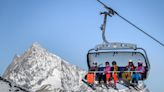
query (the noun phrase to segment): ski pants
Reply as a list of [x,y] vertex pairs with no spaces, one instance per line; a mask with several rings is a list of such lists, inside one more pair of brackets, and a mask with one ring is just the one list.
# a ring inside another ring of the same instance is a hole
[[136,73],[132,75],[132,80],[134,80],[135,79],[138,83],[138,80],[142,79],[141,74],[137,73]]

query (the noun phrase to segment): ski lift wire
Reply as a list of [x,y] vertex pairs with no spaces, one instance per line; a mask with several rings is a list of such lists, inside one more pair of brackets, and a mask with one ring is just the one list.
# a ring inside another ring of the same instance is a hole
[[117,13],[118,16],[125,21],[137,29],[141,32],[149,37],[153,40],[160,44],[160,45],[164,47],[164,44],[151,35],[146,32],[131,22],[119,14]]

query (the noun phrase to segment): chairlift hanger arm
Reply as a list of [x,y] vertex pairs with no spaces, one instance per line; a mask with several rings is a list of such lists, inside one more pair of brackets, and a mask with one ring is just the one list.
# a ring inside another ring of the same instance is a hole
[[[159,44],[164,47],[164,43],[161,42],[154,37],[143,30],[139,27],[137,26],[133,23],[127,19],[122,16],[114,10],[106,5],[102,2],[99,0],[97,0],[98,2],[104,6],[104,8],[106,8],[107,9],[109,14],[108,13],[109,16],[117,14],[116,15],[118,16],[129,24],[136,28],[137,29],[144,34],[149,37],[153,40]],[[104,29],[104,31],[105,31],[105,30]],[[104,32],[104,34],[105,34],[105,33]]]
[[110,14],[114,15],[115,14],[119,14],[111,8],[109,7],[99,0],[97,0],[98,2],[104,6],[104,8],[106,8],[109,12]]

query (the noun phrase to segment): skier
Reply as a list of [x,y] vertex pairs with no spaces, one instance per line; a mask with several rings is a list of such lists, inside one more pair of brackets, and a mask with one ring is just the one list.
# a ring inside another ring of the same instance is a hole
[[[117,72],[113,72],[112,76],[114,80],[114,84],[115,88],[117,88],[116,85],[116,84],[118,80],[118,73]],[[112,63],[113,67],[113,71],[118,71],[118,67],[116,61],[113,61]]]
[[138,85],[138,80],[141,80],[142,79],[142,75],[145,73],[145,69],[143,65],[143,62],[142,61],[138,61],[138,67],[134,70],[137,72],[133,74],[132,77],[132,81],[133,83],[137,83]]
[[122,78],[126,80],[131,81],[132,73],[133,72],[130,72],[129,71],[133,71],[135,70],[135,68],[132,60],[129,60],[128,62],[128,66],[126,66],[126,72],[127,70],[128,72],[124,73],[122,74],[124,74]]
[[98,70],[97,62],[96,62],[94,63],[93,63],[89,71],[86,76],[87,82],[87,83],[92,85],[93,83],[94,85],[95,79],[97,76],[96,77],[94,72]]
[[106,84],[110,84],[111,72],[110,74],[111,69],[110,64],[107,60],[107,62],[105,62],[105,70],[104,68],[105,76],[104,81]]

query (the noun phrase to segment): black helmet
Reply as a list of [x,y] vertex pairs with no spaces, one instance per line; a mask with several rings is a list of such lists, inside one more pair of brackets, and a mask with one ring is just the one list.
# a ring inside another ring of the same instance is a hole
[[109,65],[109,62],[107,61],[104,63],[107,65]]
[[112,65],[116,65],[117,64],[116,61],[112,61]]

